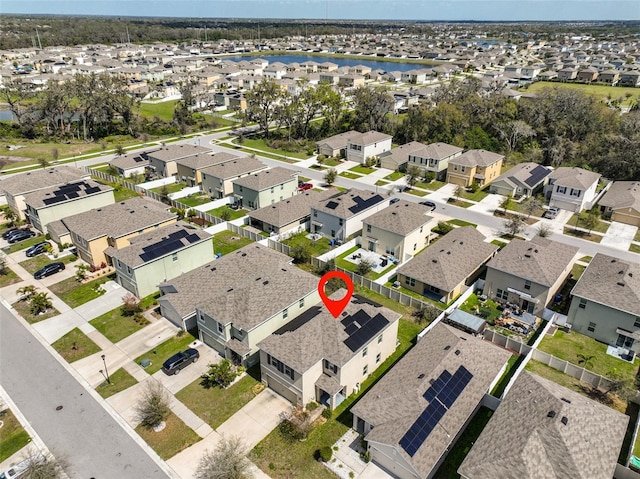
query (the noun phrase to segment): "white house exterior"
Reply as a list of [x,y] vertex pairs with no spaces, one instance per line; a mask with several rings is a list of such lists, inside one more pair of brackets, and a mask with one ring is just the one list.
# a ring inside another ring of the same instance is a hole
[[600,174],[577,167],[558,167],[549,177],[548,185],[544,188],[545,196],[549,202],[549,206],[555,206],[559,208],[575,212],[579,212],[585,209],[590,209],[593,205],[596,197],[599,180],[601,176]]
[[377,157],[383,153],[391,150],[392,142],[392,136],[372,130],[368,132],[355,134],[349,137],[347,143],[347,160],[357,162],[363,165],[369,159],[373,157]]

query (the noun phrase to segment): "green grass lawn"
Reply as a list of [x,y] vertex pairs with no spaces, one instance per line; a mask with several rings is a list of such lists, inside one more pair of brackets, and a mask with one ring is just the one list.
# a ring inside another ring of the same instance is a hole
[[441,181],[435,180],[432,181],[428,183],[420,182],[415,185],[416,187],[425,189],[433,191],[435,191],[439,189],[447,183]]
[[344,171],[340,173],[339,172],[339,176],[347,178],[356,180],[362,177],[362,175],[355,174],[348,171]]
[[73,255],[66,256],[61,258],[57,258],[52,260],[48,258],[44,253],[39,255],[28,259],[19,263],[22,267],[30,273],[33,274],[44,266],[49,264],[53,262],[62,262],[68,267],[73,267],[76,265],[69,265],[77,260],[77,256]]
[[228,211],[230,216],[229,215],[229,220],[234,220],[247,215],[247,209],[241,209],[235,210],[225,205],[224,206],[207,211],[207,213],[218,218],[222,218],[223,212]]
[[146,352],[135,359],[135,362],[139,364],[142,359],[146,358],[151,360],[153,363],[144,370],[150,375],[160,370],[162,367],[163,362],[175,354],[188,348],[190,343],[198,338],[190,332],[186,332],[181,335],[177,335],[171,338]]
[[472,201],[479,202],[483,199],[489,195],[489,193],[488,188],[486,189],[478,189],[475,193],[470,191],[465,190],[461,196],[463,198]]
[[379,304],[387,308],[402,314],[406,319],[411,318],[415,310],[415,309],[398,302],[362,286],[355,285],[354,294],[361,296],[368,300]]
[[44,242],[44,237],[40,235],[36,235],[36,236],[7,246],[2,250],[8,255],[15,252],[23,250],[38,243]]
[[[546,210],[543,208],[539,208],[531,212],[531,213],[526,210],[526,201],[520,202],[511,201],[506,210],[518,212],[522,214],[527,215],[531,214],[532,217],[542,217],[542,216]],[[500,208],[501,211],[504,211],[504,208]]]
[[606,354],[607,345],[599,342],[587,336],[574,332],[566,333],[562,331],[558,330],[553,337],[549,336],[545,336],[539,345],[539,349],[548,353],[577,365],[584,367],[584,364],[580,364],[580,359],[579,354],[586,356],[592,356],[591,365],[587,365],[589,370],[597,374],[607,377],[614,369],[628,377],[635,378],[638,372],[638,368],[640,360],[636,359],[635,363],[631,364],[614,357]]
[[78,328],[75,328],[53,343],[52,346],[67,362],[71,363],[100,351],[102,349]]
[[574,265],[571,272],[572,276],[573,279],[578,280],[586,269],[586,266],[585,266],[578,264],[574,264]]
[[404,177],[406,175],[405,174],[398,171],[394,171],[394,172],[386,176],[385,179],[392,181],[398,180]]
[[458,219],[454,219],[447,221],[447,223],[453,225],[462,227],[466,226],[470,226],[477,227],[477,224]]
[[170,100],[172,101],[152,102],[140,102],[140,116],[147,118],[157,117],[166,122],[168,122],[172,120],[177,100]]
[[407,193],[415,196],[422,197],[423,197],[429,194],[429,192],[414,188],[404,191]]
[[96,388],[96,391],[105,399],[130,387],[138,383],[138,381],[123,368],[120,368],[109,376],[111,383],[105,381]]
[[389,182],[382,180],[377,180],[375,184],[377,186],[384,186],[388,184],[389,184]]
[[[581,227],[585,229],[589,229],[584,223],[584,217],[587,215],[584,213],[580,215],[576,214],[573,214],[566,224],[569,226],[576,226],[576,220],[578,222],[577,226]],[[597,223],[592,229],[593,232],[606,233],[610,225],[611,224],[600,220],[599,219]]]
[[[429,303],[439,309],[443,309],[446,305],[438,301],[422,295],[403,286],[395,287],[394,288],[393,284],[397,279],[397,275],[392,275],[389,279],[384,285],[404,294],[412,297],[421,301],[425,303]],[[427,249],[425,246],[418,254]]]
[[531,92],[539,91],[545,88],[562,88],[582,91],[582,92],[593,96],[605,102],[610,95],[612,99],[617,99],[622,98],[622,106],[629,106],[629,101],[625,95],[629,93],[637,99],[638,89],[633,87],[622,87],[606,85],[592,84],[563,83],[557,82],[539,81],[530,85],[526,91]]
[[140,324],[134,320],[133,316],[123,316],[120,306],[91,320],[90,323],[94,327],[112,342],[116,343],[136,332],[143,328],[145,325]]
[[351,171],[362,174],[363,175],[367,175],[372,173],[377,170],[376,169],[371,167],[369,167],[362,165],[357,165],[357,166],[350,168],[349,171]]
[[[285,157],[290,157],[298,159],[305,159],[309,157],[306,151],[288,151],[283,149],[279,149],[268,146],[264,139],[252,138],[245,138],[241,145],[243,147],[252,148],[269,153],[277,155],[281,155]],[[233,143],[237,145],[237,140],[234,140]]]
[[162,459],[166,460],[199,441],[201,438],[180,419],[174,413],[170,413],[166,420],[166,426],[162,431],[156,432],[151,428],[140,425],[134,429],[140,436]]
[[79,283],[75,277],[68,278],[49,287],[50,291],[57,296],[68,305],[73,308],[77,307],[101,296],[105,292],[99,287],[108,281],[116,279],[114,275],[100,277],[92,281],[83,284]]
[[337,166],[341,164],[341,161],[336,159],[330,158],[326,158],[322,163],[323,166],[333,167]]
[[468,208],[474,204],[466,201],[457,199],[453,197],[448,199],[447,203],[456,206],[464,208]]
[[590,263],[593,258],[592,256],[584,256],[580,258],[577,260],[583,262],[587,263]]
[[30,312],[29,307],[29,303],[26,301],[18,301],[12,304],[12,306],[25,320],[31,324],[50,318],[56,316],[60,314],[58,310],[52,307],[47,310],[44,314],[34,315]]
[[0,462],[2,462],[21,449],[28,444],[31,440],[29,435],[22,426],[10,409],[5,409],[0,412],[0,421],[2,421],[2,433],[0,436]]
[[158,194],[163,194],[163,191],[166,187],[166,193],[169,194],[175,193],[180,191],[187,186],[183,183],[173,183],[171,184],[170,184],[150,189],[152,190],[149,190]]
[[283,241],[284,244],[290,247],[303,246],[309,249],[311,256],[317,257],[331,250],[330,239],[323,237],[314,241],[304,236],[308,233],[298,233]]
[[640,253],[640,245],[632,243],[629,248],[628,250],[635,253]]
[[191,195],[187,197],[181,198],[175,200],[188,207],[192,208],[212,201],[209,195],[203,194],[199,194],[195,195]]
[[[336,258],[335,262],[337,267],[353,272],[357,274],[357,264],[348,261],[344,259],[346,257],[356,251],[361,247],[360,246],[356,246]],[[365,277],[374,281],[391,270],[397,266],[393,263],[390,263],[389,266],[379,273],[373,272],[375,271],[370,271]]]
[[259,383],[260,369],[259,365],[254,367],[243,378],[233,385],[226,389],[216,387],[205,389],[201,384],[201,379],[199,378],[178,392],[175,397],[187,406],[194,413],[214,429],[218,427],[256,396],[252,390],[253,386]]
[[215,254],[220,253],[225,255],[252,243],[251,239],[242,236],[231,231],[228,230],[215,234],[213,240],[214,250]]
[[524,356],[512,355],[509,359],[507,363],[507,367],[500,379],[491,392],[491,395],[499,398],[503,393],[506,387],[520,365],[523,360],[524,360]]
[[9,267],[6,265],[0,277],[0,288],[2,288],[14,284],[18,283],[22,281],[20,277]]
[[508,243],[501,241],[496,239],[491,241],[491,244],[493,244],[497,246],[501,249],[505,247]]
[[477,307],[485,315],[484,319],[490,324],[494,324],[496,318],[501,316],[502,312],[497,309],[498,303],[497,303],[491,299],[487,299],[483,304],[481,304],[476,294],[472,293],[469,297],[460,307],[461,310],[474,315]]
[[563,234],[594,242],[600,243],[603,237],[600,235],[594,233],[590,234],[577,230],[572,226],[565,226],[563,229]]

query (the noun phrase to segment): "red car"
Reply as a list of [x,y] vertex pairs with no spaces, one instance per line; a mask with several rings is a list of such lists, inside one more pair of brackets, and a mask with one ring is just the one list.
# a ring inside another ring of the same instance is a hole
[[301,190],[308,190],[313,188],[313,185],[310,183],[301,183],[298,185],[298,189]]

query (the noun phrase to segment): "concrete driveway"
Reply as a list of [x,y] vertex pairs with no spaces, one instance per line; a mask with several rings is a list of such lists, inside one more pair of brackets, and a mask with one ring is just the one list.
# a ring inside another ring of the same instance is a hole
[[612,222],[605,235],[601,241],[600,244],[625,250],[628,250],[630,245],[633,240],[638,229],[637,227],[618,222]]
[[[223,359],[215,350],[197,341],[196,348],[200,353],[200,357],[198,361],[188,366],[177,374],[168,376],[161,370],[152,375],[157,380],[169,391],[174,394],[198,379],[203,374],[208,370],[208,364],[217,363]],[[163,361],[169,358],[158,358]]]

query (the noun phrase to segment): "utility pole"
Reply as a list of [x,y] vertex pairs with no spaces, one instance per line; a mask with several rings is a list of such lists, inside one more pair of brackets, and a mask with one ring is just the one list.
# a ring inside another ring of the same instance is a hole
[[41,41],[39,35],[38,29],[36,27],[36,33],[38,41],[39,47],[41,50],[42,48]]

